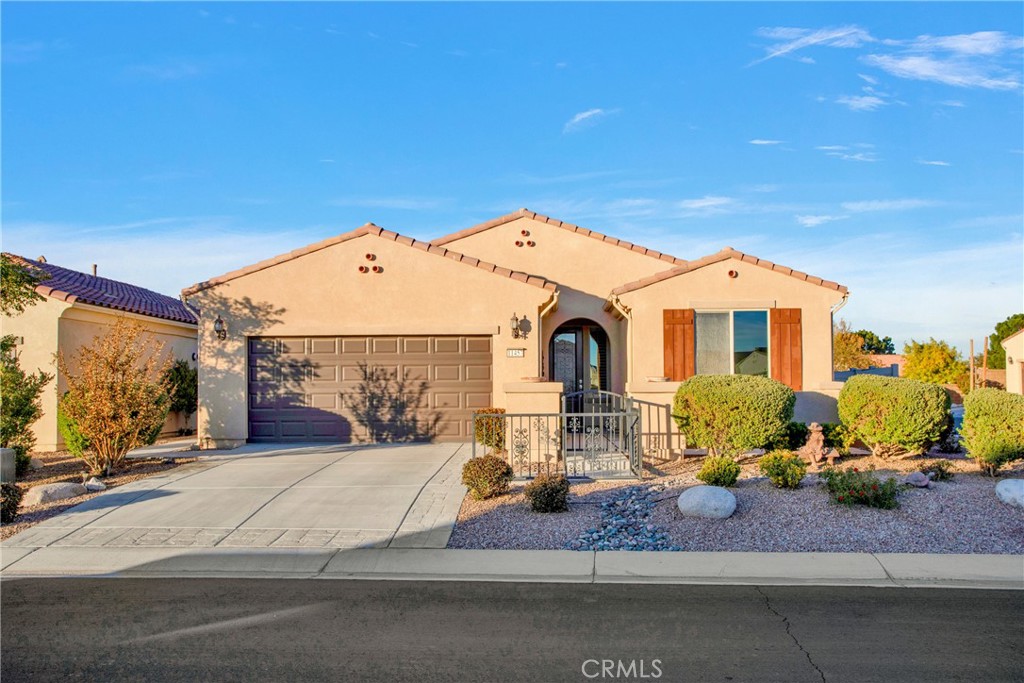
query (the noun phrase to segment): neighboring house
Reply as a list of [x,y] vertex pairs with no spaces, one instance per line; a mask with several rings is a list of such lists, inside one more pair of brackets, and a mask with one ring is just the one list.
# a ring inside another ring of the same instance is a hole
[[679,382],[697,373],[748,372],[776,377],[798,392],[797,419],[835,421],[835,398],[841,385],[832,381],[832,313],[848,298],[845,287],[729,249],[688,262],[523,209],[427,243],[370,225],[189,287],[181,295],[200,309],[200,439],[203,446],[233,447],[249,441],[365,440],[369,429],[354,410],[373,398],[360,383],[361,365],[382,367],[422,387],[422,413],[439,422],[427,435],[442,440],[471,440],[473,410],[495,405],[511,412],[558,412],[562,392],[598,388],[668,405]]
[[1008,392],[1019,394],[1024,394],[1024,330],[1020,330],[1002,340],[1001,344],[1006,353],[1005,387]]
[[[180,300],[137,286],[60,267],[42,260],[34,260],[7,254],[12,259],[48,275],[35,289],[46,298],[14,317],[2,317],[2,334],[16,336],[18,343],[16,350],[21,368],[27,372],[40,370],[58,377],[56,357],[59,350],[69,360],[80,347],[89,344],[120,316],[137,320],[178,359],[194,361],[197,351],[197,323],[195,315]],[[59,450],[64,445],[57,426],[57,398],[67,389],[63,378],[59,377],[56,385],[52,382],[45,387],[42,396],[42,417],[33,425],[37,451]],[[179,416],[171,414],[165,426],[165,433],[184,427]]]

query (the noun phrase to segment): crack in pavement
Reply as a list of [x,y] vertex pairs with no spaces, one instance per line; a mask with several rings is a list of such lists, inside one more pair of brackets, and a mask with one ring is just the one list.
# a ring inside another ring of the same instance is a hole
[[819,675],[823,683],[827,683],[823,672],[815,663],[811,657],[810,653],[806,650],[791,631],[791,625],[787,617],[780,613],[773,607],[769,598],[764,592],[760,586],[755,586],[756,591],[763,597],[766,606],[768,610],[777,616],[782,619],[787,634],[793,641],[805,656],[807,660]]

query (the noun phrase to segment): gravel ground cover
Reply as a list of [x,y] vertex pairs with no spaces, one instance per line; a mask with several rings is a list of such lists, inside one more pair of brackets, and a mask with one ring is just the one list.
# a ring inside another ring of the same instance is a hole
[[[41,469],[29,471],[16,483],[26,491],[36,485],[64,482],[81,483],[86,469],[82,461],[66,451],[36,452],[31,455],[44,463]],[[20,505],[17,519],[11,524],[0,525],[0,540],[4,540],[62,512],[103,493],[95,492],[69,499],[32,506]],[[182,464],[196,462],[195,458],[185,457],[168,462],[164,458],[144,459],[133,458],[126,461],[126,467],[107,477],[97,477],[106,485],[108,490],[173,469]]]
[[[614,550],[625,549],[703,551],[968,553],[1024,554],[1024,510],[999,503],[994,491],[997,480],[978,473],[976,465],[962,456],[931,454],[952,460],[955,478],[947,482],[933,482],[931,489],[907,488],[900,492],[898,510],[887,510],[831,504],[816,474],[810,472],[797,490],[777,490],[758,470],[756,457],[743,460],[741,478],[731,490],[737,498],[737,511],[725,521],[683,517],[675,503],[684,488],[702,483],[695,479],[703,458],[691,458],[662,465],[653,477],[639,484],[634,480],[597,481],[572,485],[569,513],[532,514],[517,482],[509,494],[483,502],[466,497],[448,547],[457,548]],[[899,478],[932,462],[938,457],[921,457],[878,464],[878,476]],[[854,456],[840,462],[840,466],[866,469],[875,464],[870,456]],[[1024,463],[1005,471],[1006,477],[1024,477]]]

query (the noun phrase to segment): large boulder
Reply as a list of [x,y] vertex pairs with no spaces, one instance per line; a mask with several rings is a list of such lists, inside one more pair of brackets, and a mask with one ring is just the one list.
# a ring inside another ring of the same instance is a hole
[[84,494],[88,491],[82,484],[65,482],[39,485],[30,488],[23,498],[22,505],[27,507],[76,497]]
[[736,509],[736,498],[732,493],[723,487],[701,485],[689,488],[680,495],[677,505],[681,513],[686,516],[716,519],[724,519],[730,517]]
[[1001,502],[1012,506],[1024,508],[1024,479],[1004,479],[997,484],[995,488],[996,495]]

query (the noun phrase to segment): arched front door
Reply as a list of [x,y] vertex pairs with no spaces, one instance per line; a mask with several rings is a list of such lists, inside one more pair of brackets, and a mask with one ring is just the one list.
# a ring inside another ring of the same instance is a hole
[[551,381],[559,381],[563,383],[565,393],[594,389],[607,390],[609,386],[608,349],[608,337],[604,330],[595,322],[585,319],[574,319],[563,324],[557,328],[551,340],[549,350]]

